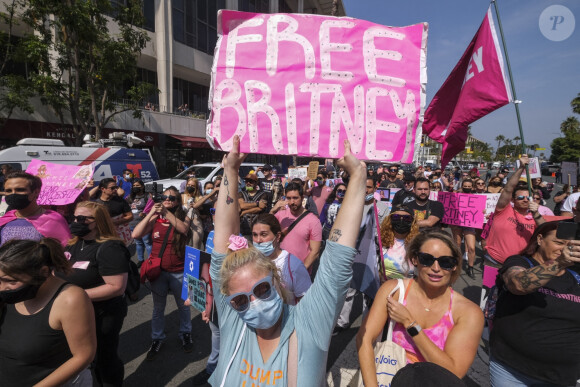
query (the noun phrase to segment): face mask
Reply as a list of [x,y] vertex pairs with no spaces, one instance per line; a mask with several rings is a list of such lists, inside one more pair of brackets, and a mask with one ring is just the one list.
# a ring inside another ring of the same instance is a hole
[[36,285],[24,285],[19,288],[11,290],[0,291],[0,302],[3,302],[7,304],[14,304],[35,298],[39,289],[42,284]]
[[76,222],[72,222],[69,226],[70,231],[72,235],[79,237],[83,237],[92,231],[90,230],[89,224]]
[[490,185],[494,186],[498,186],[502,183],[496,181],[492,181],[491,183],[490,181]]
[[195,192],[195,187],[191,186],[187,186],[186,188],[187,192],[191,194],[191,193]]
[[250,186],[246,186],[246,191],[249,191],[250,192],[254,190],[254,187]]
[[127,180],[131,179],[131,175],[130,174],[126,174],[125,176],[125,180],[126,178]]
[[412,225],[412,223],[402,220],[401,221],[395,222],[392,223],[392,227],[395,232],[399,234],[404,234],[408,233],[411,229]]
[[139,194],[143,192],[143,189],[139,187],[134,187],[131,189],[132,193],[137,194]]
[[345,192],[341,192],[337,191],[336,193],[336,197],[339,198],[344,198],[345,194]]
[[369,202],[370,201],[374,198],[374,194],[367,194],[365,197],[365,202]]
[[28,194],[12,194],[5,196],[5,198],[6,202],[11,209],[21,210],[27,207],[31,204],[31,202],[28,198]]
[[205,192],[206,195],[210,194],[213,190],[214,189],[207,189]]
[[282,312],[283,303],[281,297],[275,289],[272,289],[272,295],[270,299],[266,300],[256,299],[250,303],[248,310],[238,313],[241,319],[250,327],[257,329],[267,329],[272,327],[278,320]]
[[271,241],[259,243],[254,243],[253,246],[263,254],[264,254],[264,256],[268,257],[274,253],[275,248],[273,244],[274,240]]
[[472,189],[470,188],[464,188],[463,191],[463,193],[471,193],[472,191]]

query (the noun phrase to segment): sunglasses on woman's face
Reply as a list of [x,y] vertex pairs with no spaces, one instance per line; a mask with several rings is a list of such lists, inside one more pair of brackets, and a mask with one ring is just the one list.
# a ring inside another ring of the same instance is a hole
[[337,192],[336,190],[337,194],[342,194],[346,193],[346,190],[337,190]]
[[163,201],[167,200],[171,201],[175,201],[177,198],[176,196],[172,195],[161,195],[162,202]]
[[437,261],[441,269],[448,271],[450,271],[457,266],[457,262],[455,258],[451,256],[442,256],[437,258],[432,255],[428,253],[422,252],[418,252],[417,256],[419,263],[424,266],[430,267]]
[[396,214],[392,214],[391,217],[392,221],[402,221],[411,222],[413,221],[413,217],[410,215],[404,215]]
[[227,300],[233,309],[239,312],[244,312],[249,308],[250,304],[250,296],[253,295],[256,299],[267,300],[272,296],[272,279],[271,275],[270,275],[263,278],[254,284],[252,291],[247,293],[243,292],[236,293],[227,297]]
[[72,216],[73,221],[77,223],[86,223],[86,222],[88,219],[93,220],[96,218],[92,216],[77,215],[79,216]]

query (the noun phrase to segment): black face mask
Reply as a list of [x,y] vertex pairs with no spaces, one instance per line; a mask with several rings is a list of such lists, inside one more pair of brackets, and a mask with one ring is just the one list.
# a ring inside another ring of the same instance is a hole
[[412,222],[402,220],[400,221],[394,222],[392,223],[392,227],[395,232],[399,234],[404,234],[408,233],[411,229],[412,225]]
[[83,237],[90,233],[91,231],[89,227],[89,224],[76,222],[72,222],[69,226],[70,231],[72,235],[79,237]]
[[14,304],[35,298],[39,289],[42,284],[34,285],[28,284],[22,286],[19,288],[11,290],[0,291],[0,302],[8,304]]
[[471,188],[467,189],[469,188],[464,188],[463,190],[462,188],[463,193],[471,193],[472,191],[472,189]]
[[195,192],[195,187],[189,186],[187,187],[186,188],[187,192],[191,194],[191,193]]
[[501,184],[502,183],[495,181],[490,182],[490,185],[493,186],[500,186]]
[[21,210],[27,207],[31,204],[31,200],[28,199],[28,194],[12,194],[5,196],[5,198],[6,202],[11,209],[20,210]]
[[131,189],[132,193],[137,194],[139,194],[143,192],[143,188],[139,187],[134,187]]

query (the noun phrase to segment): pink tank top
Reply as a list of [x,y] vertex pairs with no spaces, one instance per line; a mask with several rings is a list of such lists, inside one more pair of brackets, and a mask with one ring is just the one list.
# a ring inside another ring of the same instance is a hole
[[[422,329],[422,330],[433,343],[442,350],[444,349],[447,338],[454,325],[452,313],[453,289],[450,289],[450,301],[449,308],[440,320],[431,327]],[[393,342],[405,349],[407,356],[407,363],[424,362],[426,361],[415,344],[413,340],[406,330],[401,324],[397,323],[393,330]],[[403,305],[406,305],[406,301],[407,295],[413,281],[412,279],[409,283],[404,299]]]

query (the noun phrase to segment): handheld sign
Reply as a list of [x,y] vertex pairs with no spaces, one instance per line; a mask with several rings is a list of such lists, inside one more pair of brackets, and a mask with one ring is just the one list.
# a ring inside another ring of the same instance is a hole
[[303,181],[307,180],[308,172],[308,168],[306,167],[299,167],[295,168],[289,168],[288,171],[288,179],[291,180],[295,178],[299,178]]
[[491,216],[491,214],[495,212],[495,209],[498,201],[501,194],[497,193],[493,194],[485,194],[486,198],[486,205],[484,215],[484,223],[488,223],[489,216]]
[[64,205],[73,203],[85,188],[92,178],[94,169],[94,163],[81,166],[67,165],[51,163],[35,159],[30,162],[26,172],[39,177],[42,179],[42,187],[37,202],[40,205]]
[[315,180],[318,174],[319,161],[313,161],[309,163],[309,164],[307,172],[307,178],[310,180]]
[[450,225],[478,228],[483,228],[483,214],[486,204],[486,197],[483,195],[455,193],[440,191],[438,194],[438,201],[442,203],[445,210],[443,218],[440,222]]
[[567,175],[567,181],[565,178],[564,181],[571,185],[577,185],[578,164],[575,162],[562,162],[561,169],[562,167],[562,176],[566,177]]
[[[530,157],[529,160],[528,167],[530,178],[541,178],[541,172],[538,158],[536,157]],[[516,163],[516,167],[519,168],[520,164],[519,160],[517,160]]]
[[214,149],[230,151],[236,133],[241,139],[240,150],[247,153],[278,154],[340,158],[343,154],[342,140],[349,139],[352,151],[358,158],[412,163],[416,131],[420,127],[425,105],[427,23],[403,27],[388,27],[357,19],[307,14],[262,14],[220,10],[218,14],[218,36],[212,69],[210,112],[206,133],[208,141]]
[[204,265],[208,265],[208,270],[211,259],[211,255],[205,252],[186,245],[185,253],[184,274],[182,285],[182,299],[185,300],[189,299],[194,308],[201,312],[205,311],[207,286],[210,278],[203,278],[202,273]]

